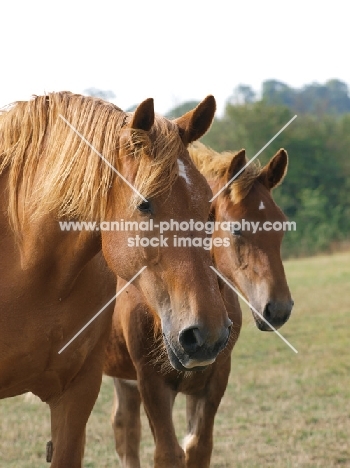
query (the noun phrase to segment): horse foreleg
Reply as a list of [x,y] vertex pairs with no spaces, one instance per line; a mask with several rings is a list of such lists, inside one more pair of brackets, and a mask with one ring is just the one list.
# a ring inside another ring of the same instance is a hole
[[154,372],[153,373],[139,377],[139,385],[143,403],[150,423],[155,442],[154,468],[163,468],[167,467],[176,468],[185,468],[185,458],[184,453],[177,440],[172,419],[172,411],[176,393],[169,388],[165,383],[162,377]]
[[183,447],[185,451],[186,461],[186,468],[209,468],[213,445],[213,431],[215,418],[221,399],[224,394],[227,385],[230,369],[230,358],[222,364],[216,362],[216,368],[209,381],[204,392],[199,395],[187,395],[186,400],[186,406],[188,425],[188,433],[184,440]]
[[139,456],[141,433],[141,426],[140,411],[141,399],[136,380],[132,381],[114,378],[115,395],[114,402],[114,406],[112,414],[112,425],[114,433],[115,443],[116,450],[118,454],[123,468],[140,468],[140,460]]
[[88,360],[80,371],[65,389],[62,394],[48,401],[51,413],[52,459],[51,468],[81,468],[84,450],[85,438],[85,428],[99,392],[102,378],[102,362],[95,362],[93,363]]

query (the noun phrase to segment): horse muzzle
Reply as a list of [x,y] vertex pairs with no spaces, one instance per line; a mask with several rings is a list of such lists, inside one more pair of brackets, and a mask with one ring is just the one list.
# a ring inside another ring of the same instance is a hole
[[186,327],[179,332],[177,340],[172,340],[163,333],[163,336],[171,365],[177,370],[186,371],[190,371],[203,370],[209,365],[215,362],[217,356],[225,347],[229,339],[232,322],[228,321],[228,325],[221,328],[214,343],[210,340],[210,336],[208,332],[204,327],[196,326]]
[[257,326],[259,330],[264,331],[273,331],[273,328],[278,329],[284,325],[290,317],[294,303],[293,299],[285,302],[273,301],[269,301],[265,306],[263,312],[262,317],[258,315],[255,311],[252,311]]

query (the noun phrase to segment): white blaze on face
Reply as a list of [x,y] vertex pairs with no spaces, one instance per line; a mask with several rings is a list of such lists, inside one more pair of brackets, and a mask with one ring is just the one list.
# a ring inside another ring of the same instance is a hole
[[190,184],[190,180],[188,176],[187,175],[185,166],[183,162],[179,158],[177,161],[178,164],[179,174],[180,177],[184,178],[187,184]]

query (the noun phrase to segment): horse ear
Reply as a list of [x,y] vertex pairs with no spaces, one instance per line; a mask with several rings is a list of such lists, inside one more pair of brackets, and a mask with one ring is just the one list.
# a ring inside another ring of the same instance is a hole
[[148,98],[139,105],[134,112],[130,125],[131,129],[149,131],[154,123],[155,116],[154,109],[154,103],[153,98]]
[[233,157],[229,166],[227,174],[227,182],[229,181],[243,169],[247,162],[246,159],[245,153],[245,149],[242,149],[236,153]]
[[287,171],[288,161],[288,154],[284,149],[280,149],[264,168],[262,170],[259,176],[258,180],[266,186],[270,190],[272,189],[282,182],[285,176]]
[[210,127],[213,120],[216,109],[216,103],[215,98],[211,95],[209,95],[194,109],[173,121],[178,125],[181,138],[186,146],[190,143],[198,139],[205,134]]

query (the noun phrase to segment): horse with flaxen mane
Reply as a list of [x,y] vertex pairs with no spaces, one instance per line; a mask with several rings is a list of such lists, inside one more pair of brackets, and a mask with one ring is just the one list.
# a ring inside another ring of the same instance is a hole
[[[159,322],[153,311],[148,307],[139,291],[130,284],[117,299],[113,319],[112,330],[106,350],[105,373],[115,379],[115,405],[112,416],[116,448],[123,467],[140,468],[139,450],[141,433],[140,418],[140,405],[142,399],[155,440],[155,467],[192,468],[209,467],[213,443],[213,429],[215,416],[226,388],[231,366],[231,352],[239,336],[242,321],[241,312],[236,293],[220,279],[219,284],[232,326],[229,343],[213,364],[209,365],[200,372],[192,373],[172,369],[163,347]],[[283,234],[278,231],[241,231],[236,229],[229,233],[223,229],[223,222],[245,221],[258,223],[261,227],[266,220],[283,222],[286,218],[272,199],[271,190],[283,180],[287,169],[287,153],[281,149],[262,170],[258,165],[251,164],[224,190],[213,201],[211,208],[211,218],[220,223],[212,235],[223,242],[213,242],[212,253],[216,268],[239,290],[265,320],[252,310],[258,329],[267,331],[271,330],[268,323],[277,329],[289,319],[293,305],[280,256],[280,248]],[[246,165],[245,152],[218,154],[198,143],[189,150],[193,160],[211,186],[215,195]],[[183,448],[179,447],[172,420],[172,409],[175,397],[180,392],[186,393],[188,429]],[[125,281],[118,279],[118,288],[125,286]],[[224,239],[229,235],[229,246],[225,247]],[[192,341],[187,346],[201,346]]]
[[[211,124],[215,110],[215,99],[210,95],[192,111],[173,121],[155,115],[152,98],[139,105],[134,113],[125,113],[113,104],[94,98],[60,92],[34,98],[27,102],[19,102],[2,111],[0,117],[0,253],[0,399],[31,391],[49,404],[51,415],[52,449],[52,467],[81,467],[86,423],[98,394],[102,376],[105,342],[109,334],[113,307],[112,303],[63,351],[64,347],[81,329],[115,294],[117,274],[127,282],[138,274],[134,282],[149,305],[159,316],[164,341],[172,360],[188,369],[205,364],[209,358],[214,360],[227,341],[230,324],[220,293],[209,253],[202,250],[127,246],[128,233],[123,231],[62,231],[59,221],[113,221],[122,219],[139,223],[150,212],[156,223],[172,218],[179,220],[194,218],[203,221],[208,218],[210,187],[191,161],[186,146],[205,133]],[[203,349],[196,353],[182,345],[179,336],[197,327],[199,322],[198,336],[203,340]],[[179,161],[187,166],[192,183],[188,185],[178,174]]]

